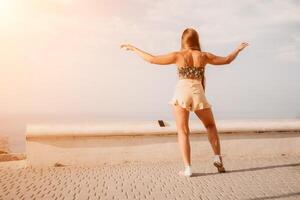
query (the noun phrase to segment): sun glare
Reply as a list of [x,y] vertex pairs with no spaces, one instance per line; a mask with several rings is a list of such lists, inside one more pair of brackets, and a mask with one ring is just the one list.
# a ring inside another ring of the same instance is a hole
[[17,12],[16,5],[17,1],[15,0],[0,0],[0,25],[9,24],[12,22],[18,13]]
[[11,12],[13,7],[14,7],[15,1],[13,0],[0,0],[0,16],[5,15]]

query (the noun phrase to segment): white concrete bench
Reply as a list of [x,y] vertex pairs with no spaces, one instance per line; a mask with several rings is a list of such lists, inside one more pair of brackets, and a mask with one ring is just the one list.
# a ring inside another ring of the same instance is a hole
[[[117,163],[129,161],[141,161],[152,162],[174,160],[180,160],[181,156],[177,142],[177,133],[174,121],[164,121],[167,127],[160,127],[157,121],[133,121],[131,122],[110,122],[100,123],[92,122],[88,123],[64,124],[55,123],[49,124],[28,124],[26,128],[26,142],[27,166],[52,166],[58,163],[65,165],[89,165],[109,163]],[[285,153],[300,153],[300,120],[296,119],[292,120],[288,119],[286,120],[216,120],[217,128],[221,138],[222,152],[223,156],[261,155],[265,155]],[[207,158],[213,156],[212,151],[206,138],[206,131],[202,124],[199,120],[190,120],[192,159],[201,158]],[[277,132],[286,132],[281,134]]]

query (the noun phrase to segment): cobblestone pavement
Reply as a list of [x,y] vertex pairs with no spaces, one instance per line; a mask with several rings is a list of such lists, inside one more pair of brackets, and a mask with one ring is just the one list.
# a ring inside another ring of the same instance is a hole
[[30,168],[17,169],[4,167],[0,167],[0,200],[13,199],[81,199],[171,199],[220,199],[228,200],[232,199],[249,200],[290,199],[300,199],[300,156],[282,156],[263,158],[248,158],[242,157],[231,159],[224,157],[224,163],[228,173],[220,174],[216,173],[216,169],[212,164],[212,160],[194,160],[192,164],[194,175],[189,178],[178,176],[177,173],[183,166],[183,162],[149,163],[143,163],[133,162],[113,165],[91,166],[74,166],[58,167]]

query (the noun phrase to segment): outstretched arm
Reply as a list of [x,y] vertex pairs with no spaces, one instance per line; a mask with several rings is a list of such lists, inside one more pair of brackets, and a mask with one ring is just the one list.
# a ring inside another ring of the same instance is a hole
[[121,45],[121,48],[125,48],[126,50],[130,50],[134,52],[141,57],[146,61],[152,64],[156,64],[163,65],[173,64],[176,63],[177,59],[177,52],[173,52],[163,55],[161,55],[155,56],[148,53],[129,44],[125,44]]
[[218,56],[215,55],[211,53],[205,52],[207,63],[215,65],[223,65],[231,63],[237,56],[239,53],[241,51],[247,46],[250,44],[243,42],[232,52],[227,56],[226,57]]

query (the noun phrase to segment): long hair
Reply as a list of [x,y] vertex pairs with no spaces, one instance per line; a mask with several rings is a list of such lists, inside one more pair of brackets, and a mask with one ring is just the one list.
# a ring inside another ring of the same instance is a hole
[[199,36],[197,32],[197,31],[192,28],[187,28],[183,31],[181,39],[181,50],[186,49],[190,49],[202,51],[201,50],[199,39]]
[[[197,31],[195,29],[191,28],[186,28],[183,32],[181,38],[181,50],[188,49],[190,49],[202,51],[201,48],[199,40],[199,36]],[[205,75],[203,74],[201,82],[203,87],[204,92],[205,90]],[[205,69],[204,70],[205,72]]]

